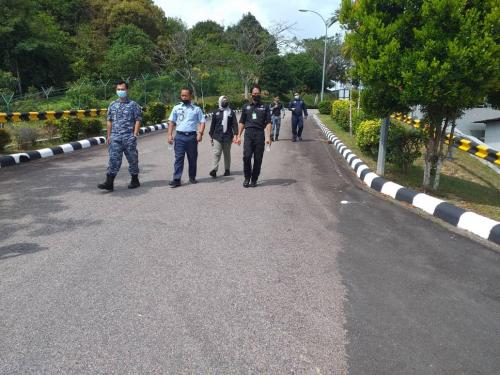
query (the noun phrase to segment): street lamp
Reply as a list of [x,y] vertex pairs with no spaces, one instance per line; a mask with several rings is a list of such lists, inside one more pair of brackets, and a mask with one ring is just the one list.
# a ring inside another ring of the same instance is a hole
[[320,100],[323,101],[323,96],[325,80],[326,59],[327,35],[328,37],[328,26],[329,26],[327,22],[321,14],[315,11],[311,10],[303,9],[299,9],[300,12],[309,12],[313,13],[317,15],[321,18],[325,25],[325,32],[324,49],[323,64],[322,79],[322,83],[320,96]]

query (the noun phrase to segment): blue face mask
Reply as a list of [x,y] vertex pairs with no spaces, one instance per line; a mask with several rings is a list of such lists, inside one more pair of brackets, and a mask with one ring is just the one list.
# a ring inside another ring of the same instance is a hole
[[123,90],[117,90],[116,93],[119,98],[126,98],[127,96],[127,91]]

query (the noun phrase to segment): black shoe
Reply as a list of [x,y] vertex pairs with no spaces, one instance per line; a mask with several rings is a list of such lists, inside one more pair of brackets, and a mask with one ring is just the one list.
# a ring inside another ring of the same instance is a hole
[[128,184],[128,189],[134,189],[139,187],[140,185],[139,178],[138,180],[138,175],[132,175],[131,181],[129,185]]
[[275,138],[273,137],[271,137],[271,141],[274,142],[275,140]]
[[169,184],[171,188],[175,188],[181,186],[181,181],[179,180],[171,180]]
[[293,142],[297,142],[297,139],[293,138],[292,141]]
[[252,180],[250,184],[250,188],[251,187],[253,188],[257,186],[257,180]]
[[197,178],[189,178],[189,182],[192,184],[196,184],[199,182],[195,179]]
[[217,174],[216,170],[211,170],[213,171],[210,171],[209,175],[214,178],[216,178],[216,172]]
[[243,183],[243,187],[246,188],[248,188],[250,186],[250,182],[249,179],[245,179]]
[[303,140],[302,137],[298,137],[298,140],[301,141]]
[[100,189],[111,191],[113,191],[114,187],[114,176],[106,175],[106,181],[96,186]]
[[226,170],[225,171],[224,176],[230,176],[230,170],[228,169]]
[[276,143],[278,141],[279,137],[280,136],[276,136],[274,140]]

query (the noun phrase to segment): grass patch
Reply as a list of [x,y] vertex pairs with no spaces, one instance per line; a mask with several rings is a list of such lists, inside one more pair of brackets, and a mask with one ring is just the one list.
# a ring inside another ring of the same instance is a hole
[[[431,194],[465,209],[484,215],[500,222],[500,175],[487,166],[483,164],[468,153],[455,149],[453,153],[453,160],[446,161],[442,172],[439,190]],[[418,191],[424,191],[421,187],[424,168],[424,161],[421,157],[414,164],[406,175],[394,165],[386,164],[386,173],[384,177],[395,182]],[[323,122],[343,143],[357,154],[371,169],[376,170],[376,160],[362,153],[356,144],[355,137],[351,137],[333,121],[329,115],[318,115]]]

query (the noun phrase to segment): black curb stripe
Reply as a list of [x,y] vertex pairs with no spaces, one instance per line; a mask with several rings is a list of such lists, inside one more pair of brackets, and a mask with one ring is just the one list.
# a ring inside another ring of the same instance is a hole
[[47,119],[46,114],[46,112],[39,112],[37,115],[38,119],[41,120],[45,120]]
[[395,199],[397,200],[406,202],[413,205],[413,201],[416,195],[420,194],[419,193],[410,189],[409,189],[405,187],[401,188],[397,191]]
[[78,110],[72,110],[70,111],[69,112],[70,116],[76,116],[78,112],[76,111]]
[[377,177],[373,179],[373,180],[370,187],[374,189],[379,192],[381,192],[383,185],[389,181],[381,177]]
[[444,202],[437,205],[434,212],[433,216],[435,216],[455,226],[457,226],[458,223],[462,214],[467,211],[454,205]]
[[491,230],[488,239],[489,240],[496,243],[500,245],[500,224],[496,224]]
[[362,181],[364,181],[365,176],[369,173],[372,172],[368,167],[367,169],[363,170],[360,175],[361,176],[359,176]]
[[355,165],[352,166],[353,170],[357,173],[358,170],[361,166],[366,165],[361,159],[358,159],[355,164]]
[[1,156],[0,159],[0,167],[5,167],[15,165],[16,163],[15,159],[11,156]]
[[100,142],[96,139],[94,138],[90,138],[88,139],[87,139],[90,143],[93,146],[100,144],[98,143]]
[[79,150],[83,148],[83,146],[78,142],[71,142],[70,144],[73,148],[75,150]]
[[91,115],[91,110],[89,109],[87,109],[84,111],[84,115],[87,116],[87,117]]
[[354,155],[352,151],[348,151],[345,155],[344,158],[347,160],[350,155]]
[[23,121],[29,121],[30,118],[29,114],[30,113],[24,112],[20,114],[20,119]]
[[57,119],[59,119],[63,116],[63,112],[61,111],[57,111],[54,113],[54,117]]
[[59,154],[63,154],[64,153],[63,149],[59,146],[55,146],[50,148],[54,154],[55,155]]
[[39,159],[41,158],[41,156],[40,152],[36,151],[29,151],[25,153],[28,154],[29,158],[30,159],[25,161],[27,161]]

